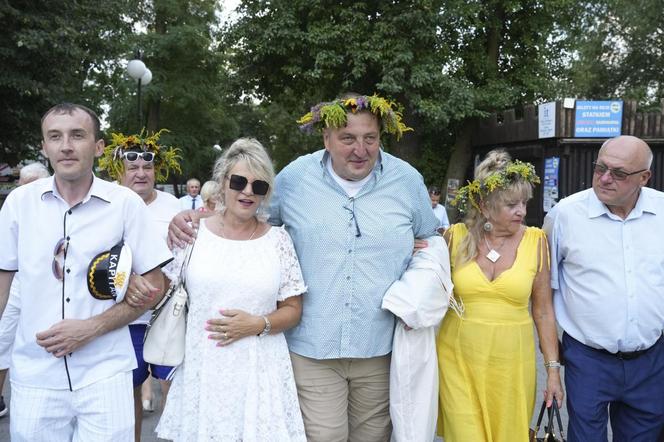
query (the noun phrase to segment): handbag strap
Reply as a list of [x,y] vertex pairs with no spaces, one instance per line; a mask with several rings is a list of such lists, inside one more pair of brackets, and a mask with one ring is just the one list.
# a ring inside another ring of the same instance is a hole
[[534,433],[535,437],[536,437],[541,427],[542,420],[546,409],[546,401],[543,401],[542,406],[541,406],[534,430],[533,429]]
[[[557,404],[557,400],[554,398],[552,405],[547,411],[548,417],[548,422],[545,428],[545,433],[551,436],[555,436],[555,423],[557,420],[558,428],[559,438],[562,442],[564,439],[563,428],[558,405]],[[555,421],[553,420],[555,415]],[[554,440],[558,440],[557,438]]]
[[[558,405],[557,406],[557,401],[554,397],[553,405],[552,403],[553,413],[556,418],[559,430],[560,440],[564,440],[563,426]],[[552,429],[553,431],[553,424],[551,424]]]
[[186,257],[183,261],[180,272],[180,281],[182,285],[186,288],[186,271],[188,267],[193,251],[196,242],[196,238],[194,238],[194,242],[189,245],[186,251]]

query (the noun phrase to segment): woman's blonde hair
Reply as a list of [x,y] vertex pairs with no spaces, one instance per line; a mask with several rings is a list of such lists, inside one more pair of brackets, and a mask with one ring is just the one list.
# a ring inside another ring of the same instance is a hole
[[201,198],[205,206],[208,206],[210,201],[214,202],[216,206],[218,201],[219,193],[219,184],[215,181],[211,180],[205,182],[201,188],[200,192]]
[[[470,203],[463,221],[467,228],[468,233],[462,240],[458,246],[456,257],[456,265],[461,265],[473,260],[477,257],[479,244],[482,238],[484,225],[488,220],[481,209]],[[479,205],[490,214],[499,212],[501,207],[514,200],[529,200],[532,196],[533,186],[532,182],[526,179],[516,179],[499,187],[482,197]],[[475,179],[484,182],[489,176],[502,171],[511,163],[511,157],[504,149],[497,149],[489,152],[484,159],[475,169]]]
[[217,193],[217,200],[222,211],[225,206],[224,195],[225,179],[230,177],[230,171],[239,163],[244,161],[250,173],[257,179],[265,181],[269,184],[268,192],[264,197],[262,204],[267,204],[273,191],[275,174],[272,162],[267,152],[260,142],[253,138],[240,138],[233,143],[217,160],[214,167],[213,178],[219,185]]

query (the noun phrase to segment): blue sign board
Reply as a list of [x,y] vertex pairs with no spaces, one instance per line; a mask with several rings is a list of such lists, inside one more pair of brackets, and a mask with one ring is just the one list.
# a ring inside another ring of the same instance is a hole
[[574,137],[609,138],[621,135],[623,105],[623,101],[576,101],[575,133]]

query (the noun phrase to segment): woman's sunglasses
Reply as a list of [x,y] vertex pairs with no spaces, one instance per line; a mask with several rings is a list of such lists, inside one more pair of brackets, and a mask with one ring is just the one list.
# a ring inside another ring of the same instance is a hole
[[[248,179],[244,176],[232,174],[229,178],[229,187],[233,190],[239,191],[243,191],[246,187],[248,183]],[[265,181],[261,180],[254,180],[251,184],[253,194],[260,196],[265,196],[268,192],[269,188],[269,184]]]
[[153,162],[155,155],[153,152],[141,152],[129,151],[131,152],[126,152],[121,156],[128,161],[131,162],[137,161],[140,156],[143,160],[147,162]]

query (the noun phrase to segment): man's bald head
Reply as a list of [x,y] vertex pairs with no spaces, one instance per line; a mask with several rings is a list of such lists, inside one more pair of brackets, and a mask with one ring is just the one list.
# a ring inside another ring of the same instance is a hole
[[653,159],[653,154],[651,149],[645,141],[637,137],[629,135],[622,135],[617,137],[606,140],[600,149],[598,157],[602,156],[602,153],[608,150],[618,149],[622,150],[625,154],[632,156],[637,162],[637,170],[646,169],[650,169]]

